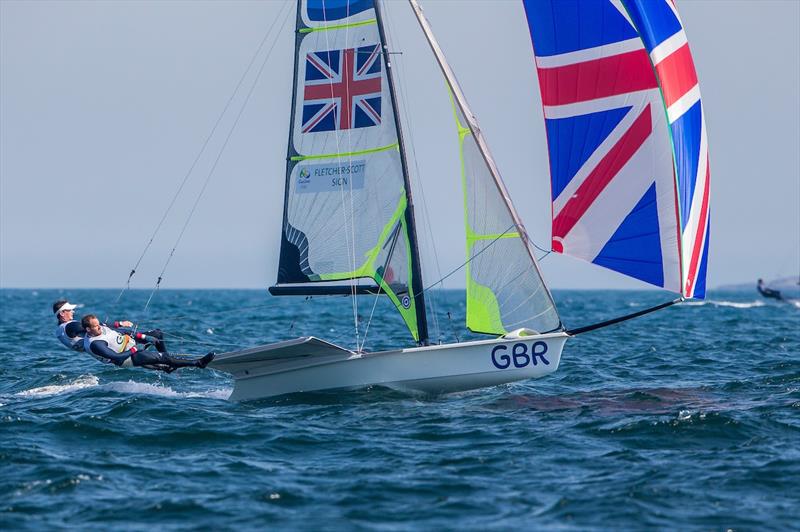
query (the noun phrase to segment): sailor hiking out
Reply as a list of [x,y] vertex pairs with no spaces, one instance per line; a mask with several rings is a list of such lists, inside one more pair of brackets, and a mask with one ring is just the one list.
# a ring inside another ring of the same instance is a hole
[[74,319],[74,309],[78,306],[68,302],[67,300],[60,299],[53,304],[53,311],[56,317],[58,324],[55,333],[59,341],[68,348],[77,351],[83,351],[84,330],[80,322]]
[[[183,367],[194,367],[205,368],[214,357],[214,353],[209,353],[199,359],[191,359],[175,357],[168,354],[162,338],[142,333],[126,333],[107,326],[100,323],[99,319],[92,313],[82,317],[81,324],[85,332],[85,337],[83,343],[83,350],[102,362],[114,364],[121,367],[139,367],[170,372]],[[146,350],[152,344],[160,351],[156,352]],[[150,331],[157,333],[161,331]]]
[[772,289],[765,286],[763,279],[759,278],[757,282],[757,290],[762,296],[766,298],[770,298],[780,300],[784,300],[779,290]]
[[[74,319],[74,310],[77,306],[64,299],[59,299],[53,305],[53,311],[57,319],[58,323],[55,333],[56,337],[63,345],[72,350],[84,352],[84,343],[85,331],[80,321]],[[153,338],[153,343],[159,352],[166,352],[166,347],[163,342],[163,335],[159,329],[146,332],[142,334]],[[121,321],[114,321],[111,326],[115,329],[128,333],[128,328],[132,328],[134,324],[126,320]]]

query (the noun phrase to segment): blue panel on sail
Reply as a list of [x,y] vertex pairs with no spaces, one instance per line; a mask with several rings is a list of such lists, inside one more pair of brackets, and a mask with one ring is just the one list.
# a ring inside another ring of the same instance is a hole
[[552,200],[556,199],[586,161],[629,111],[631,107],[621,108],[558,119],[546,119],[546,125],[551,169],[552,191]]
[[699,299],[704,299],[706,291],[706,278],[708,258],[708,251],[710,244],[710,215],[709,217],[707,227],[705,243],[698,275],[696,280],[693,297]]
[[611,238],[592,262],[657,286],[664,286],[664,276],[656,198],[655,183],[653,183],[634,208],[627,216]]
[[695,104],[671,125],[675,150],[677,168],[679,200],[682,219],[681,223],[684,228],[688,219],[696,185],[700,151],[699,147],[701,143],[702,121],[701,103],[699,99]]
[[682,29],[680,22],[666,0],[623,0],[627,11],[636,27],[640,29],[642,39],[648,52],[652,51],[654,47]]
[[360,47],[356,49],[356,71],[359,76],[363,75],[374,74],[381,72],[382,61],[378,60],[380,50],[380,46],[377,44],[373,45]]
[[356,128],[368,127],[380,124],[381,120],[381,97],[375,98],[365,98],[357,102],[354,108],[354,122],[353,127]]
[[324,80],[329,80],[337,75],[340,67],[340,50],[332,50],[330,51],[320,51],[307,54],[306,59],[305,81]]
[[535,47],[537,56],[555,55],[630,39],[639,35],[615,6],[607,0],[523,0],[529,26]]
[[334,106],[324,112],[320,113],[325,107],[331,107],[326,103],[321,104],[308,104],[303,106],[303,124],[311,124],[303,128],[303,132],[309,132],[332,131],[336,129],[337,117],[337,111]]
[[356,14],[373,8],[373,0],[308,0],[307,5],[307,11],[309,20],[314,21],[321,21],[328,22],[336,20],[344,19]]

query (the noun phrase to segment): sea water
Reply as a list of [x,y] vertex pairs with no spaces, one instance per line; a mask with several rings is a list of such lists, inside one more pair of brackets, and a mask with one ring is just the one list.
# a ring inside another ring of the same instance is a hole
[[[800,516],[800,304],[763,300],[753,291],[711,292],[705,302],[690,302],[567,341],[559,371],[543,379],[436,397],[413,395],[377,387],[357,391],[298,394],[255,403],[229,403],[233,382],[225,373],[190,369],[168,374],[102,365],[87,355],[69,351],[56,342],[51,304],[61,296],[83,305],[75,315],[92,312],[109,319],[134,319],[144,328],[161,327],[173,352],[204,354],[312,334],[352,348],[362,343],[370,350],[409,345],[409,334],[387,301],[361,297],[356,307],[350,298],[272,298],[261,291],[160,291],[144,311],[149,292],[126,292],[95,290],[1,290],[0,335],[0,529],[47,529],[58,526],[85,529],[233,529],[382,530],[633,529],[774,530],[797,529]],[[566,325],[577,327],[658,304],[671,296],[656,292],[616,291],[556,291],[555,297]],[[463,293],[436,293],[432,337],[445,342],[465,341]]]

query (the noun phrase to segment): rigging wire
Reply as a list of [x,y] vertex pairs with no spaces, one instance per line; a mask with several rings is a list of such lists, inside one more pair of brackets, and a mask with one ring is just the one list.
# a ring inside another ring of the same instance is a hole
[[482,249],[467,259],[467,260],[440,279],[424,288],[421,292],[425,292],[437,285],[441,283],[471,262],[491,247],[517,226],[513,224],[497,236]]
[[[231,309],[214,311],[214,315],[224,314],[233,312],[240,313],[245,311],[259,309],[263,309],[272,306],[269,304],[262,304],[246,307],[238,307]],[[189,319],[198,319],[198,314],[191,314],[193,315],[171,316],[164,316],[164,318],[167,318],[172,321],[179,321]],[[155,324],[155,322],[142,322],[145,323],[151,323]],[[154,319],[160,319],[159,317]]]
[[[344,231],[351,272],[355,272],[356,266],[355,233],[355,215],[353,207],[352,181],[350,187],[350,224],[348,221],[344,187],[340,186],[340,196],[345,229]],[[355,340],[355,345],[358,346],[360,342],[360,337],[358,313],[358,300],[354,281],[356,279],[354,274],[350,277],[351,293],[351,298],[353,309]],[[340,128],[334,127],[334,137],[336,141],[336,157],[337,163],[341,168],[341,150],[339,134]],[[328,27],[326,0],[322,0],[323,24]],[[323,31],[327,50],[331,50],[330,38],[327,31]],[[333,78],[330,78],[329,84],[331,99],[334,100]],[[347,86],[345,91],[349,93],[349,79],[342,71],[342,78]],[[349,25],[345,30],[345,51],[348,42],[349,32]],[[352,148],[352,139],[348,128],[348,148]],[[345,101],[340,103],[340,113],[344,112]],[[343,64],[342,69],[344,70],[345,56],[341,58]],[[348,224],[350,230],[348,235]]]
[[[258,70],[247,94],[231,126],[210,170],[209,171],[179,234],[171,250],[145,305],[144,310],[147,311],[154,295],[159,288],[164,275],[181,240],[211,179],[224,151],[244,112],[258,82],[266,64],[278,40],[279,33],[277,33]],[[292,10],[288,10],[280,27],[284,27]],[[276,26],[274,20],[272,28]],[[280,17],[276,17],[276,22],[279,18]]]
[[[492,246],[515,228],[514,223],[491,241],[482,249],[473,255],[463,263],[451,271],[441,279],[425,287],[422,291],[426,291],[441,283],[448,277],[452,276]],[[266,308],[269,304],[261,304],[248,307],[240,307],[232,309],[218,311],[213,314],[217,315],[233,312],[241,313],[243,311]],[[170,336],[180,340],[185,343],[193,343],[201,345],[212,345],[212,344],[197,340],[192,340],[173,333],[168,333],[164,332],[165,336]],[[451,313],[448,310],[447,315],[454,336],[459,343],[460,340],[452,321]],[[174,321],[192,318],[193,319],[198,319],[197,314],[171,317],[169,319]],[[367,323],[363,341],[358,349],[359,352],[362,351],[366,341],[367,334],[371,320],[371,318]],[[376,296],[370,316],[374,313],[381,287],[379,287],[379,291]],[[294,327],[295,319],[290,326],[290,330]],[[306,296],[305,301],[312,299],[310,296]],[[145,324],[149,322],[141,322]]]
[[[351,232],[352,266],[351,271],[355,272],[356,266],[356,235],[355,210],[353,200],[354,196],[353,191],[353,180],[348,180],[349,188],[350,211],[351,223]],[[356,336],[356,347],[359,342],[359,321],[358,304],[356,290],[354,285],[355,275],[351,279],[351,287],[354,310],[354,317]],[[348,151],[352,151],[353,147],[352,138],[352,127],[347,129],[347,143]],[[347,94],[350,92],[350,76],[342,76],[345,80]],[[350,25],[347,25],[345,29],[345,43],[349,42]],[[353,69],[355,70],[357,63],[357,50],[354,45],[353,62],[354,60]],[[351,116],[351,122],[355,117]]]
[[538,245],[530,237],[526,230],[525,235],[527,242],[534,246],[538,250],[544,253],[541,257],[537,257],[537,260],[540,261],[547,257],[547,256],[551,254],[552,250],[544,249]]
[[457,342],[460,343],[460,339],[457,333],[457,331],[453,323],[450,311],[448,311],[447,314],[448,320],[451,327],[451,330]]
[[[383,265],[383,272],[386,272],[390,262],[393,256],[397,241],[400,236],[402,224],[398,222],[393,231],[388,238],[391,239],[391,245],[387,253],[387,257]],[[378,283],[378,290],[375,295],[372,308],[368,319],[366,323],[363,340],[360,347],[357,348],[359,352],[363,351],[367,336],[378,300],[383,288],[383,283]]]
[[[428,231],[429,240],[426,244],[429,250],[432,249],[437,276],[441,277],[441,271],[438,254],[435,247],[430,245],[434,240],[430,213],[428,207],[421,173],[415,148],[414,134],[406,136],[411,149],[412,156],[418,184],[423,206],[423,211]],[[414,130],[406,94],[408,92],[405,75],[401,72],[404,68],[401,53],[396,63],[400,81],[400,96],[403,104],[402,112],[410,131]],[[429,303],[434,327],[437,336],[441,341],[441,331],[436,310],[436,298],[432,293],[426,299]],[[402,48],[400,41],[399,32],[395,31],[394,20],[390,15],[390,10],[386,9],[384,13],[389,25],[387,29],[392,35],[392,40]]]
[[123,295],[130,287],[131,280],[160,230],[195,168],[222,120],[239,91],[248,74],[280,17],[280,14],[286,6],[290,5],[290,1],[286,1],[279,11],[279,16],[274,19],[272,24],[265,34],[236,85],[234,89],[217,118],[212,128],[207,136],[176,191],[135,264],[131,269],[125,284],[118,295],[112,307],[113,310],[120,301]]
[[362,352],[366,343],[367,337],[371,323],[373,315],[375,311],[379,297],[380,297],[382,289],[382,284],[378,283],[378,290],[375,295],[373,305],[368,318],[366,322],[365,328],[363,336],[363,340],[360,346],[357,346],[357,352]]

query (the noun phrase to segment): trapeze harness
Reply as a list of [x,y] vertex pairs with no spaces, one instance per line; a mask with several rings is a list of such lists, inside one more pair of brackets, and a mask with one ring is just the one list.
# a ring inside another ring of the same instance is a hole
[[[59,341],[68,348],[80,352],[84,352],[84,331],[80,324],[77,320],[71,320],[71,321],[59,324],[55,333]],[[74,336],[70,336],[71,331],[73,333],[78,333]]]

